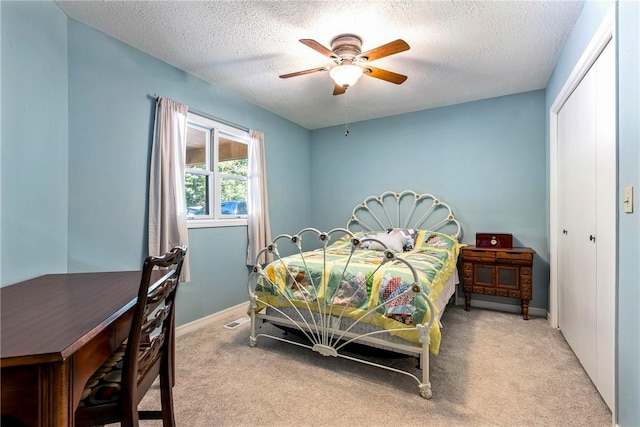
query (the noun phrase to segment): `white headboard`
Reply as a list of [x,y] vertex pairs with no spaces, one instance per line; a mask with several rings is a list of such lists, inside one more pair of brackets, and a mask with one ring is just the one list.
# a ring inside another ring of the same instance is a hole
[[354,207],[352,214],[345,227],[351,231],[382,231],[391,228],[409,228],[424,229],[446,233],[459,240],[462,231],[460,224],[453,214],[450,207],[431,194],[425,193],[419,193],[409,190],[399,192],[387,191],[379,195],[367,197],[364,201]]

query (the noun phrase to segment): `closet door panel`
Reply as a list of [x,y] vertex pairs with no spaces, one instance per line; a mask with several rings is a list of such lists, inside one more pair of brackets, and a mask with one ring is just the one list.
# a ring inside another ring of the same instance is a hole
[[567,142],[573,140],[569,124],[575,114],[569,101],[558,114],[558,139],[563,143],[558,145],[558,188],[557,192],[558,202],[558,258],[558,325],[566,339],[572,347],[576,345],[580,346],[580,343],[576,343],[573,337],[577,336],[579,329],[577,320],[580,314],[576,311],[579,307],[574,303],[579,297],[578,288],[569,285],[576,282],[575,273],[572,263],[576,251],[574,239],[572,239],[575,230],[572,225],[572,207],[578,204],[574,197],[576,193],[576,183],[569,167],[571,155],[571,148]]
[[596,63],[597,77],[597,100],[596,169],[597,181],[596,185],[597,205],[596,211],[597,221],[596,227],[597,275],[597,377],[596,385],[609,407],[613,407],[615,389],[615,302],[616,256],[616,181],[616,133],[615,50],[611,41],[601,54]]
[[563,181],[561,196],[561,227],[568,231],[558,239],[564,243],[559,251],[563,258],[562,270],[565,276],[560,278],[559,323],[561,330],[588,373],[594,380],[597,365],[596,350],[596,246],[591,239],[595,236],[595,222],[596,208],[595,181],[596,101],[596,74],[593,67],[583,79],[562,108],[558,117],[561,146],[561,157],[559,165]]
[[567,285],[575,280],[571,277],[572,270],[570,266],[573,252],[568,234],[571,228],[571,206],[576,204],[570,200],[575,191],[572,192],[570,172],[567,167],[569,154],[568,144],[564,143],[570,136],[570,130],[567,123],[572,114],[567,104],[558,114],[557,129],[559,141],[564,142],[558,145],[557,194],[558,230],[555,230],[557,237],[557,269],[558,291],[558,325],[567,339],[566,335],[575,336],[576,324],[568,319],[575,319],[578,315],[573,311],[575,304],[568,304],[575,299],[575,289]]

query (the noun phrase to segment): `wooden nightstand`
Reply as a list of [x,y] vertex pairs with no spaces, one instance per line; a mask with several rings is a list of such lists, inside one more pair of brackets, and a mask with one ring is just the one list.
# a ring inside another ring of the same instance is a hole
[[507,249],[503,248],[479,248],[475,246],[466,246],[461,249],[463,277],[463,286],[466,303],[465,309],[469,312],[472,293],[520,299],[523,319],[528,320],[528,311],[529,303],[532,298],[532,268],[535,251],[529,248],[517,247]]

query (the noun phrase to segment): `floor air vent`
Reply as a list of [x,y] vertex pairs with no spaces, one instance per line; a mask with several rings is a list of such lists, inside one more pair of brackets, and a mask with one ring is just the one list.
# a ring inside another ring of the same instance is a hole
[[225,328],[229,329],[233,329],[241,325],[250,321],[250,317],[245,316],[224,325]]

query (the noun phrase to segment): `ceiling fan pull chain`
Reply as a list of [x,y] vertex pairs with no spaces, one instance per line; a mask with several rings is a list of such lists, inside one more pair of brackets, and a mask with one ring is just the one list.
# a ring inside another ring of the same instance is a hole
[[345,131],[345,137],[348,137],[349,133],[348,124],[348,108],[347,99],[348,95],[346,92],[344,98],[344,103]]

